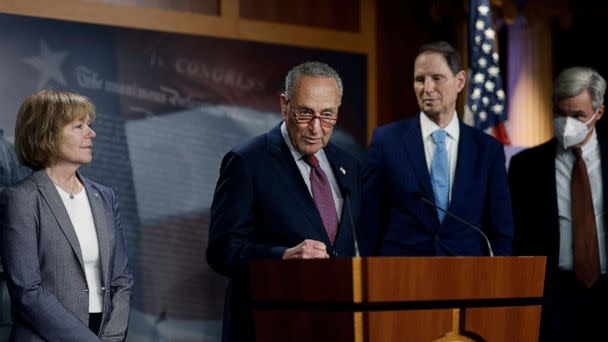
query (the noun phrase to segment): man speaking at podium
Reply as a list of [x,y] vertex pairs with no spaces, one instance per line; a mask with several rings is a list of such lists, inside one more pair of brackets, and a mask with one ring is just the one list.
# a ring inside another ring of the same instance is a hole
[[305,259],[328,258],[332,256],[352,256],[354,252],[354,228],[360,205],[360,177],[359,162],[329,142],[337,119],[343,91],[342,82],[336,71],[327,65],[316,62],[308,62],[293,68],[286,77],[285,92],[279,96],[283,121],[270,131],[229,152],[223,159],[212,205],[208,248],[206,254],[207,261],[214,270],[229,277],[224,313],[222,341],[255,341],[247,266],[249,260],[262,258]]
[[447,42],[437,42],[422,46],[415,60],[413,86],[420,109],[418,116],[378,128],[374,133],[364,166],[363,201],[359,238],[362,255],[411,256],[473,256],[490,255],[489,244],[496,255],[510,255],[512,251],[513,222],[503,146],[494,138],[459,121],[456,111],[457,96],[465,86],[466,74],[457,51]]

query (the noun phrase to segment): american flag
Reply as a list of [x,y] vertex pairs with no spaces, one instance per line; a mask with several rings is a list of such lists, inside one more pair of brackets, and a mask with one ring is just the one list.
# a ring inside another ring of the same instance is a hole
[[505,125],[506,117],[506,99],[499,67],[499,57],[496,47],[495,32],[492,25],[492,18],[489,0],[470,0],[469,15],[469,79],[467,105],[465,111],[465,120],[472,125],[493,135],[505,145],[510,144]]

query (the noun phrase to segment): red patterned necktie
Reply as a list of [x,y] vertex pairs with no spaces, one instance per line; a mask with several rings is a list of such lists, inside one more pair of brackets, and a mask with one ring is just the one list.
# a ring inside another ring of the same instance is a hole
[[596,224],[591,191],[586,165],[582,157],[582,153],[580,148],[574,149],[575,157],[575,163],[572,171],[571,184],[572,217],[574,270],[579,280],[587,287],[591,287],[598,280],[600,273],[600,267]]
[[324,172],[321,168],[318,159],[313,155],[303,157],[303,159],[311,168],[310,174],[311,192],[326,231],[333,246],[336,237],[338,225],[338,219],[335,204],[329,182]]

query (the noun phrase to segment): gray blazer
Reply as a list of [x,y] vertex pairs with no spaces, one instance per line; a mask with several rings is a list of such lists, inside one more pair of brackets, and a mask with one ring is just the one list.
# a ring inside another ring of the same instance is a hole
[[88,293],[81,250],[75,231],[60,197],[51,180],[44,171],[40,169],[22,182],[5,189],[0,195],[0,252],[11,300],[14,324],[11,333],[11,341],[121,341],[125,339],[130,309],[133,280],[127,261],[127,253],[116,198],[112,189],[93,182],[78,174],[79,178],[84,185],[91,207],[97,233],[100,251],[101,283],[103,287],[103,308],[100,332],[97,337],[89,328]]

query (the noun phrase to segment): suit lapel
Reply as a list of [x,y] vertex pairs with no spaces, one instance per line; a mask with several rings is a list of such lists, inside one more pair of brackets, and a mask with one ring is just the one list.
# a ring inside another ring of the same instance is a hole
[[[346,233],[350,231],[354,222],[351,222],[351,214],[349,209],[350,207],[351,195],[355,189],[356,183],[357,182],[355,170],[349,170],[343,161],[341,156],[341,152],[337,150],[332,144],[328,144],[324,149],[325,154],[331,166],[334,177],[337,183],[343,199],[342,210],[337,234],[334,245],[338,247],[338,241],[342,240]],[[348,238],[349,240],[353,238]]]
[[470,127],[466,126],[461,122],[459,122],[460,130],[460,135],[458,145],[457,161],[454,176],[453,186],[451,190],[451,199],[448,207],[451,212],[458,211],[458,206],[461,204],[467,204],[466,197],[471,180],[475,180],[475,172],[474,168],[478,166],[477,159],[477,152],[472,136],[469,131]]
[[419,119],[410,121],[410,126],[405,133],[403,137],[403,144],[406,150],[406,155],[409,159],[409,163],[412,167],[417,181],[420,186],[425,197],[429,199],[434,199],[434,194],[432,190],[430,177],[426,162],[426,157],[424,151],[423,139]]
[[286,193],[289,193],[294,201],[295,207],[302,208],[299,212],[303,213],[306,218],[309,222],[308,226],[317,231],[318,236],[324,237],[324,241],[327,245],[331,245],[329,239],[325,230],[319,213],[307,187],[289,149],[284,140],[280,129],[281,123],[272,129],[267,135],[268,143],[268,151],[275,161],[274,168],[279,179],[285,187]]
[[324,148],[325,154],[331,166],[334,177],[338,184],[339,189],[343,196],[345,195],[344,192],[352,192],[353,180],[350,178],[354,176],[347,168],[343,163],[340,154],[333,145],[329,144]]
[[[550,222],[546,226],[544,234],[549,239],[550,252],[548,257],[556,261],[548,261],[547,265],[558,265],[557,261],[559,257],[559,248],[560,234],[559,217],[557,195],[556,172],[555,164],[556,152],[556,140],[553,139],[540,147],[546,150],[539,152],[539,167],[538,174],[542,175],[546,175],[544,183],[540,184],[539,194],[546,194],[546,198],[553,199],[547,203],[547,217]],[[540,216],[544,213],[538,213]]]
[[111,231],[109,228],[106,218],[104,207],[104,203],[98,191],[92,187],[90,181],[79,174],[79,178],[80,178],[85,187],[87,196],[89,201],[96,230],[98,241],[100,257],[101,274],[103,283],[103,287],[107,285],[107,278],[109,271],[110,249],[111,244],[110,243],[111,238],[108,233]]
[[39,170],[34,173],[34,177],[37,183],[40,192],[56,219],[62,232],[66,237],[76,256],[84,274],[84,264],[80,245],[73,226],[63,203],[53,183],[44,170]]

